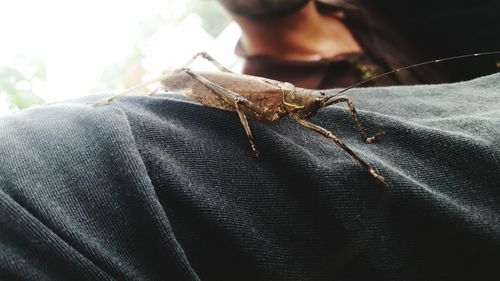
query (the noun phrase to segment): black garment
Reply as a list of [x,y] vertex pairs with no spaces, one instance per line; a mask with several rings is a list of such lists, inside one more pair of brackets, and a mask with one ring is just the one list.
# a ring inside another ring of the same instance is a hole
[[370,132],[385,131],[386,137],[376,144],[367,145],[361,141],[345,105],[322,109],[311,121],[331,130],[385,177],[391,187],[385,191],[351,158],[327,139],[300,126],[288,117],[273,123],[249,121],[262,157],[255,159],[236,113],[207,108],[174,95],[125,97],[111,105],[96,107],[80,102],[49,105],[20,112],[0,119],[0,280],[433,280],[500,280],[500,238],[500,74],[467,82],[447,85],[359,89],[350,91],[361,116]]
[[[466,54],[500,50],[500,25],[497,20],[500,9],[500,1],[494,0],[461,1],[451,0],[432,1],[428,0],[411,1],[389,0],[354,0],[357,4],[366,8],[372,14],[383,20],[417,52],[421,61]],[[486,57],[474,58],[444,63],[432,67],[436,70],[449,76],[449,81],[461,81],[500,71],[500,58],[496,56],[488,56]],[[383,30],[377,34],[383,36]]]

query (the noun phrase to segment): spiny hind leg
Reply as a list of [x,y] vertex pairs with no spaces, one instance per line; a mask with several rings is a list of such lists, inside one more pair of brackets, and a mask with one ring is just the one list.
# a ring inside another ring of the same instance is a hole
[[[206,52],[200,52],[196,54],[194,58],[198,57],[199,56],[203,57],[205,59],[210,62],[215,66],[221,71],[224,72],[228,72],[233,73],[232,71],[224,66],[215,59],[209,54]],[[193,60],[194,62],[194,59]]]
[[[185,63],[182,67],[175,70],[176,71],[166,73],[163,77],[164,78],[168,77],[168,75],[172,75],[185,70],[188,69],[191,64],[199,57],[201,57],[205,59],[211,63],[219,69],[220,71],[225,72],[233,73],[233,72],[224,66],[215,59],[209,54],[206,52],[198,52]],[[154,95],[161,87],[156,89],[148,95],[150,96]]]
[[334,104],[342,102],[346,102],[350,111],[352,114],[358,130],[360,133],[362,137],[364,142],[368,144],[376,141],[376,139],[384,135],[384,132],[380,132],[375,134],[375,135],[368,137],[366,134],[364,127],[354,106],[350,97],[343,95],[340,96],[332,98],[329,102],[329,104]]
[[234,108],[234,109],[238,114],[241,122],[244,128],[250,143],[254,156],[257,157],[259,156],[258,150],[257,150],[253,136],[251,132],[245,112],[252,112],[255,116],[259,116],[265,119],[270,119],[276,118],[275,113],[269,111],[264,108],[258,106],[249,100],[242,96],[221,86],[210,81],[204,77],[199,74],[186,69],[185,72],[192,77],[209,89],[228,105]]
[[[162,77],[160,81],[171,75],[177,74],[178,73],[186,69],[188,69],[191,64],[199,57],[201,57],[205,59],[211,63],[219,69],[220,71],[233,73],[233,72],[224,66],[215,59],[209,54],[206,52],[202,51],[197,53],[190,58],[183,66],[172,71],[167,72],[162,75],[161,77]],[[152,96],[162,88],[160,87],[154,90],[147,95]]]
[[[120,93],[116,95],[97,102],[96,104],[106,104],[110,103],[115,100],[136,90],[140,89],[149,85],[160,81],[164,79],[169,76],[174,75],[182,71],[191,65],[197,58],[201,56],[203,57],[209,54],[203,52],[199,52],[194,55],[180,67],[170,71],[165,72],[158,77],[127,89]],[[155,94],[162,88],[160,86],[149,93],[148,95],[151,96]]]
[[[143,88],[153,83],[159,82],[167,77],[178,73],[184,70],[190,66],[199,56],[204,58],[213,64],[220,70],[224,72],[233,72],[225,67],[206,52],[198,52],[189,59],[183,66],[173,70],[164,73],[158,77],[127,89],[115,95],[98,101],[93,104],[95,106],[108,104],[119,98],[139,89]],[[152,91],[147,95],[151,96],[160,90],[160,88],[156,88],[156,89]]]
[[[112,102],[120,98],[133,92],[148,86],[149,85],[160,81],[165,78],[164,77],[163,75],[153,79],[137,85],[127,89],[113,96],[109,97],[99,100],[92,104],[94,106],[98,106],[110,104]],[[151,96],[155,94],[162,88],[160,88],[159,87],[149,93],[148,95]]]
[[335,136],[329,131],[319,126],[301,118],[299,115],[291,113],[290,116],[301,125],[314,131],[319,133],[324,136],[333,141],[337,146],[345,151],[360,164],[366,169],[370,176],[372,176],[378,182],[386,188],[389,187],[385,180],[371,165],[367,163],[363,160],[342,141]]
[[190,58],[183,66],[171,72],[167,72],[167,74],[170,73],[177,73],[187,68],[199,57],[201,57],[212,63],[215,66],[221,71],[226,72],[233,72],[227,68],[220,63],[216,60],[209,54],[206,52],[202,51],[197,53]]

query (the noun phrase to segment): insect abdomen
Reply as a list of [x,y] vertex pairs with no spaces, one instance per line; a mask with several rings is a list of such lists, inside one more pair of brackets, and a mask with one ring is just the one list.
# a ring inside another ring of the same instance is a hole
[[[199,74],[214,83],[224,88],[236,93],[249,100],[258,106],[265,108],[270,111],[275,112],[280,111],[283,105],[283,91],[278,87],[266,82],[269,79],[260,78],[252,76],[229,73],[219,73],[199,72]],[[188,74],[182,72],[165,79],[161,82],[167,90],[179,91],[184,93],[187,97],[208,106],[224,110],[235,111],[234,105],[230,105],[206,87],[189,76]],[[257,119],[261,119],[250,112],[245,112],[249,116]]]

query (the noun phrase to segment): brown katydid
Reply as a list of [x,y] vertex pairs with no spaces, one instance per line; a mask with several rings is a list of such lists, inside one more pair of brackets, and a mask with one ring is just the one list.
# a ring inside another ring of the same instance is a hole
[[[369,137],[366,133],[362,123],[350,98],[342,93],[348,90],[387,75],[404,70],[424,65],[462,58],[487,55],[500,54],[500,51],[496,51],[451,57],[415,64],[384,73],[346,88],[332,95],[327,95],[322,91],[296,87],[290,83],[252,76],[233,73],[204,52],[199,53],[192,57],[184,66],[150,81],[129,89],[119,94],[106,99],[97,103],[108,103],[143,86],[156,82],[160,82],[166,90],[184,91],[187,97],[210,107],[237,113],[248,137],[254,155],[258,157],[258,153],[251,130],[248,124],[247,117],[259,120],[275,121],[287,115],[304,127],[308,128],[328,138],[347,153],[355,160],[379,183],[384,187],[388,187],[386,180],[369,164],[362,159],[343,142],[329,131],[307,120],[307,118],[313,115],[320,109],[327,106],[343,102],[347,103],[361,137],[365,143],[372,143],[385,133],[381,132]],[[196,58],[200,56],[213,63],[222,72],[195,72],[187,68]]]

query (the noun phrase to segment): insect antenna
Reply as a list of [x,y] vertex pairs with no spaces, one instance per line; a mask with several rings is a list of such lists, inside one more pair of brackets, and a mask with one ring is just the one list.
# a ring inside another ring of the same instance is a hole
[[454,60],[467,58],[471,57],[475,57],[491,55],[500,54],[500,51],[491,51],[489,52],[475,53],[473,54],[461,55],[433,60],[419,63],[403,67],[387,72],[381,74],[371,78],[355,84],[341,90],[330,97],[324,101],[321,105],[321,107],[325,107],[330,105],[334,103],[335,99],[338,95],[356,87],[361,86],[370,82],[391,74],[410,69],[426,65],[437,63]]

